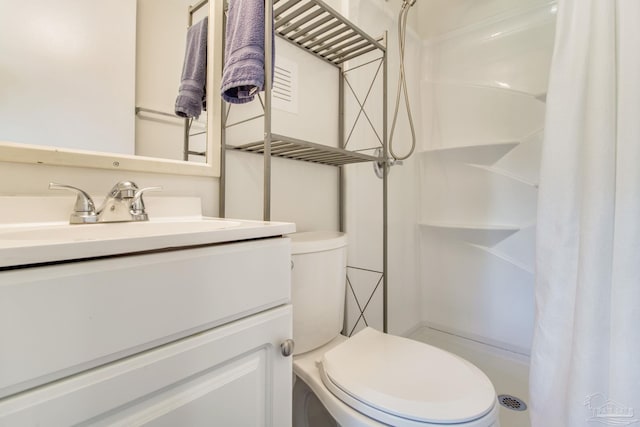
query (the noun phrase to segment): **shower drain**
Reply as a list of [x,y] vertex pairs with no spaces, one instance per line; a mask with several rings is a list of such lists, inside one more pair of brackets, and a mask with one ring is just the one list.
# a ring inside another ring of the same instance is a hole
[[498,400],[501,405],[509,409],[517,411],[526,411],[527,407],[526,403],[522,400],[514,396],[508,395],[499,395]]

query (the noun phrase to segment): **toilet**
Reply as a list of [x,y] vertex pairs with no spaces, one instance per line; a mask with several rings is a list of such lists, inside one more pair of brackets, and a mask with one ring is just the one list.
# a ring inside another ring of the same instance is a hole
[[339,232],[303,232],[290,235],[292,242],[292,285],[294,354],[293,427],[324,427],[395,426],[399,427],[432,426],[498,427],[498,406],[494,387],[485,374],[466,360],[438,348],[412,340],[383,333],[368,327],[349,338],[340,335],[343,324],[346,278],[347,235]]

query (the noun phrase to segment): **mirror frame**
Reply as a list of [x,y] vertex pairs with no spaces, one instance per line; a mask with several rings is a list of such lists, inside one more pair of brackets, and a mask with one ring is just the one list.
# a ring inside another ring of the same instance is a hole
[[208,50],[209,66],[207,72],[207,81],[212,90],[207,90],[207,156],[206,163],[191,163],[186,161],[122,154],[70,149],[41,145],[26,144],[4,141],[0,141],[0,162],[8,162],[105,169],[182,175],[220,177],[220,152],[222,133],[221,118],[223,102],[217,95],[221,82],[223,54],[223,25],[224,1],[209,0],[209,19]]

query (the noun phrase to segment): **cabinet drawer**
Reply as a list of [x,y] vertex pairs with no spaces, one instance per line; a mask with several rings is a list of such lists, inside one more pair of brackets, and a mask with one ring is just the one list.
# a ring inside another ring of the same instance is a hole
[[157,253],[0,272],[0,398],[5,396],[181,338],[287,302],[290,298],[290,244],[288,239],[277,238]]
[[0,401],[0,427],[61,426],[77,425],[92,426],[221,426],[230,427],[263,426],[282,427],[290,425],[291,411],[291,357],[283,357],[280,352],[280,343],[291,336],[291,307],[287,305],[207,331],[63,380],[34,389]]

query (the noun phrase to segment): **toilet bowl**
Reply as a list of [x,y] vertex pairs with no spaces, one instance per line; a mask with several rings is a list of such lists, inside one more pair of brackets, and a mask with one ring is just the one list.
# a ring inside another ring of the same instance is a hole
[[347,235],[335,232],[311,232],[292,234],[292,269],[293,334],[296,345],[293,363],[295,382],[293,393],[293,427],[338,426],[347,427],[388,425],[401,427],[436,426],[490,427],[499,425],[497,419],[498,410],[495,390],[486,375],[476,367],[462,358],[430,345],[380,332],[367,327],[349,339],[341,335],[345,292]]

